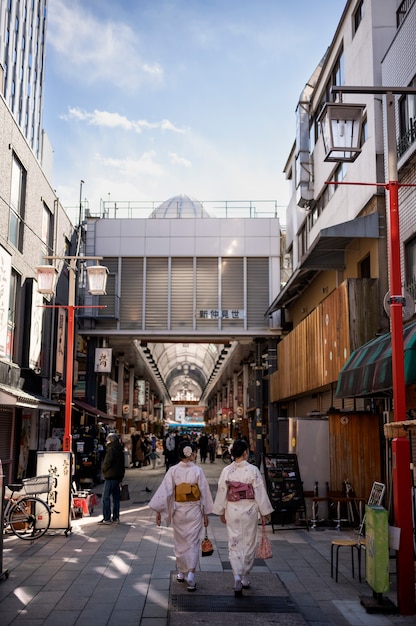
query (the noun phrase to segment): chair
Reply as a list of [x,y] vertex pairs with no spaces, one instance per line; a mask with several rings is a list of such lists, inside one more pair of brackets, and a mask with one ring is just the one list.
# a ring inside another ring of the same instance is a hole
[[[357,539],[336,539],[331,542],[331,576],[333,579],[334,559],[334,548],[336,549],[335,568],[335,581],[338,582],[339,549],[342,547],[349,547],[351,550],[351,556],[352,576],[355,577],[354,562],[354,550],[357,550],[357,556],[359,581],[361,584],[361,551],[366,549],[365,534],[365,515],[364,515],[360,524]],[[367,504],[375,506],[380,506],[385,492],[385,484],[374,481]]]

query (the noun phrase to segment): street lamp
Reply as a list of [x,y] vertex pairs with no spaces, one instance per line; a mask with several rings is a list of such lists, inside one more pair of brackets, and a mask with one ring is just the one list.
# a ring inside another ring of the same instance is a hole
[[[69,276],[68,305],[45,305],[52,308],[66,308],[68,312],[66,370],[65,424],[63,444],[63,451],[72,451],[71,427],[72,417],[73,376],[74,358],[74,311],[78,308],[105,308],[101,306],[75,306],[76,265],[78,260],[86,261],[91,260],[97,261],[103,257],[68,256],[44,256],[45,260],[62,260],[69,261]],[[95,265],[87,267],[87,275],[90,294],[95,295],[105,295],[108,270],[106,266]],[[55,267],[51,265],[37,267],[38,292],[47,295],[54,295],[57,272]]]
[[[385,95],[387,137],[388,183],[344,183],[348,184],[368,184],[385,187],[389,194],[389,215],[390,219],[389,236],[390,249],[389,260],[390,305],[392,362],[392,378],[394,421],[403,421],[406,417],[406,405],[402,306],[406,302],[402,292],[398,198],[398,187],[403,186],[398,183],[396,140],[395,109],[394,94],[416,94],[416,89],[403,87],[332,87],[333,93],[366,94]],[[392,441],[393,463],[393,478],[394,512],[395,525],[400,529],[400,542],[397,554],[397,596],[400,613],[404,615],[412,615],[416,613],[415,596],[415,583],[411,484],[410,444],[407,437],[398,437]],[[361,138],[360,130],[364,105],[350,105],[341,102],[326,104],[319,118],[321,125],[327,161],[352,161],[359,155]]]

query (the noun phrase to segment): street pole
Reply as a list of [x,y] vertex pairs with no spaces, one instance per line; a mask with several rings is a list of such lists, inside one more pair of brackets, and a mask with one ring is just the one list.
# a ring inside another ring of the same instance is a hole
[[[396,144],[395,94],[404,95],[416,95],[415,87],[366,87],[334,86],[331,91],[342,95],[343,93],[385,95],[386,115],[388,174],[389,182],[383,185],[388,192],[389,214],[389,275],[390,297],[390,318],[392,361],[392,382],[394,421],[404,421],[406,417],[406,396],[404,362],[403,317],[403,308],[404,298],[402,292],[400,234],[399,221],[399,204],[398,189],[402,186],[415,186],[405,184],[401,185],[398,181],[398,174]],[[400,615],[412,615],[416,614],[415,592],[414,547],[412,509],[412,492],[410,443],[408,437],[399,437],[392,440],[392,466],[394,521],[395,525],[400,531],[399,547],[397,551],[397,599]]]
[[66,373],[65,417],[65,423],[63,443],[63,450],[68,452],[72,451],[72,411],[73,389],[74,348],[74,336],[75,316],[74,312],[75,306],[76,258],[71,258],[69,266],[68,306],[66,307],[68,311],[67,338]]
[[[398,180],[395,125],[395,103],[393,93],[389,92],[386,95],[386,119],[387,123],[389,212],[390,222],[389,232],[390,254],[390,306],[392,361],[392,372],[394,411],[394,421],[402,421],[406,419],[406,399],[404,361],[403,316],[402,311],[403,303],[401,270],[400,247]],[[395,525],[400,529],[400,541],[397,556],[397,601],[401,615],[415,615],[415,585],[413,529],[411,498],[412,487],[410,457],[410,443],[407,437],[393,438],[392,449],[394,516]]]

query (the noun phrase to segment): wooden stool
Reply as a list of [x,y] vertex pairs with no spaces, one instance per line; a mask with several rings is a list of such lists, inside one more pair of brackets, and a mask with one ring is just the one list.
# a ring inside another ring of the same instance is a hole
[[357,540],[341,539],[331,541],[331,576],[333,579],[333,566],[334,568],[333,558],[334,546],[336,549],[335,572],[335,579],[337,583],[338,581],[339,548],[344,547],[351,547],[351,556],[352,574],[353,578],[355,577],[354,560],[354,549],[358,550],[357,551],[358,561],[358,569],[359,581],[361,584],[361,545]]

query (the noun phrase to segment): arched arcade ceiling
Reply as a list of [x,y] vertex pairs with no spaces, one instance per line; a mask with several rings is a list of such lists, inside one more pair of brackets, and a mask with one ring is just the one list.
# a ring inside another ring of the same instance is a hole
[[193,393],[195,399],[205,405],[212,394],[225,383],[226,379],[241,370],[242,363],[253,359],[255,353],[254,338],[249,337],[228,341],[223,338],[221,344],[217,338],[203,342],[194,343],[183,338],[173,341],[152,340],[148,341],[126,336],[111,336],[107,344],[113,349],[113,356],[120,358],[133,369],[136,377],[150,380],[152,389],[156,391],[164,403],[168,403],[177,396],[180,391],[186,389]]

